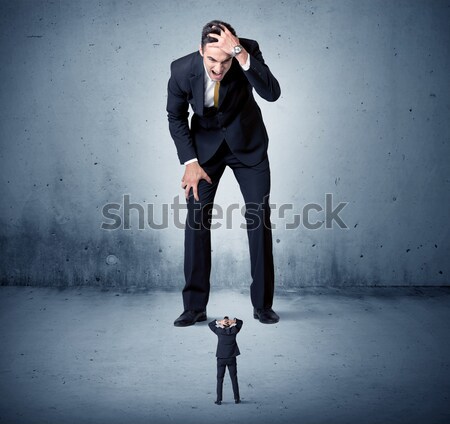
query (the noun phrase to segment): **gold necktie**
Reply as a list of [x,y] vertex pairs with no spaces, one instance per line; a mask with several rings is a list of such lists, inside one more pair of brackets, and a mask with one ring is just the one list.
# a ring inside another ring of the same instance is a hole
[[219,93],[220,83],[218,80],[215,84],[214,91],[214,107],[217,108],[218,108],[219,100]]

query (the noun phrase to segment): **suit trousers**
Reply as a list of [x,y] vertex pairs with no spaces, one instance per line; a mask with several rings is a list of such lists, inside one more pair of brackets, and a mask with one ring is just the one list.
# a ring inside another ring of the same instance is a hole
[[226,367],[228,367],[229,374],[231,379],[234,397],[235,400],[240,398],[238,382],[237,377],[237,365],[236,356],[231,358],[217,358],[217,400],[222,401],[223,383]]
[[253,166],[246,166],[236,158],[224,141],[211,159],[201,165],[212,181],[212,185],[205,180],[200,180],[198,187],[199,201],[195,200],[191,190],[190,194],[187,200],[187,216],[185,230],[185,249],[184,262],[185,284],[183,291],[183,301],[185,310],[205,310],[208,303],[210,288],[211,254],[211,215],[215,196],[221,176],[227,165],[231,168],[239,184],[246,206],[245,215],[249,245],[252,282],[250,286],[251,301],[255,308],[268,308],[272,307],[274,291],[274,269],[272,248],[272,237],[270,217],[270,170],[268,158]]

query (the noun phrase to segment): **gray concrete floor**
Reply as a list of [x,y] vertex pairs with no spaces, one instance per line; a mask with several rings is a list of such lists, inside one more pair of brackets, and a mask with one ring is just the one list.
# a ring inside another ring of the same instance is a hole
[[165,292],[129,293],[111,290],[103,292],[87,288],[63,290],[25,287],[0,287],[0,422],[11,423],[295,423],[450,423],[450,289],[439,288],[429,289],[309,289],[276,297],[274,306],[282,320],[276,325],[263,325],[253,319],[248,293],[213,290],[208,309],[208,318],[221,317],[226,314],[244,319],[244,326],[238,337],[241,355],[238,359],[238,373],[243,403],[236,406],[232,400],[231,384],[227,375],[224,387],[224,405],[215,406],[215,359],[216,337],[204,322],[188,328],[176,328],[171,324],[181,311],[181,293]]

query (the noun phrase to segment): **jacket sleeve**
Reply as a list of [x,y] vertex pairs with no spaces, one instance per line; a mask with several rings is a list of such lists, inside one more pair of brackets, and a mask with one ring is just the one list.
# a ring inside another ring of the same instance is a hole
[[253,41],[253,43],[248,45],[249,50],[247,50],[247,44],[244,46],[250,56],[250,68],[244,72],[249,82],[258,94],[264,99],[270,102],[274,102],[280,97],[281,93],[280,85],[275,77],[274,77],[269,68],[265,63],[263,56],[256,41]]
[[188,122],[189,112],[188,113],[189,105],[187,98],[187,94],[181,89],[176,77],[174,62],[171,65],[171,76],[168,83],[167,112],[168,113],[169,129],[171,135],[175,143],[179,159],[181,164],[197,156],[190,131]]
[[216,320],[211,321],[209,324],[208,323],[210,329],[216,334],[217,334]]
[[236,320],[236,327],[238,333],[241,329],[243,324],[243,321],[239,319],[235,318]]

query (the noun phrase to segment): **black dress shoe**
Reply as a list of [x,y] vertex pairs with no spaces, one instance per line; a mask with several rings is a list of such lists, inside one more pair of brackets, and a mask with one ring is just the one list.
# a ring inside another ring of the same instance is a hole
[[279,320],[279,316],[274,312],[272,308],[262,308],[260,309],[254,308],[254,318],[259,320],[261,323],[268,324],[273,324],[278,322]]
[[238,397],[238,399],[235,399],[235,404],[237,404],[241,403],[241,401]]
[[193,325],[197,322],[204,321],[206,321],[207,317],[206,315],[206,311],[201,311],[185,310],[174,322],[174,326],[179,327],[184,327]]
[[214,403],[218,405],[221,405],[222,402],[220,400],[216,400]]

